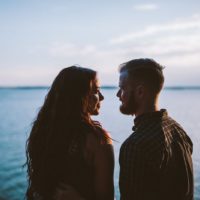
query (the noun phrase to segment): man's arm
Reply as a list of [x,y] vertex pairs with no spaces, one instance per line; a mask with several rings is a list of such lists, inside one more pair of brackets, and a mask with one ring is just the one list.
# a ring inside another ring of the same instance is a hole
[[130,146],[130,145],[120,150],[120,170],[119,185],[120,189],[121,197],[122,200],[136,199],[141,199],[141,195],[142,195],[145,185],[145,181],[146,177],[144,176],[145,174],[145,158],[143,152],[135,145]]

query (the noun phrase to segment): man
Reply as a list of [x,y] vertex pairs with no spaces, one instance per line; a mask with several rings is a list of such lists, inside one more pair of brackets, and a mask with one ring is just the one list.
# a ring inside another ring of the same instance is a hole
[[158,98],[164,82],[163,67],[152,59],[136,59],[120,65],[120,70],[119,89],[117,96],[121,102],[120,110],[123,114],[130,115],[135,115],[133,132],[125,141],[121,146],[119,159],[120,165],[120,174],[119,183],[121,196],[121,200],[193,200],[193,170],[191,153],[192,155],[192,142],[183,129],[178,123],[168,116],[167,111],[163,109],[159,110],[158,105]]

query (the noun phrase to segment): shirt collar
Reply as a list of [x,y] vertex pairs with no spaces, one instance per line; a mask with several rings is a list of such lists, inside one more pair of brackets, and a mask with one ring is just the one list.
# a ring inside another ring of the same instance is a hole
[[157,120],[161,120],[167,117],[168,115],[167,111],[166,109],[162,109],[159,111],[145,113],[136,117],[134,120],[134,125],[132,129],[133,129],[134,132],[139,127],[145,123],[149,122],[153,120],[153,121]]

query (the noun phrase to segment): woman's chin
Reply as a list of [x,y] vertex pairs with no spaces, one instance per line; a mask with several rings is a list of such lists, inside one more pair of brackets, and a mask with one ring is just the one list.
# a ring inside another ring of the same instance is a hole
[[99,110],[97,109],[95,110],[94,110],[89,114],[94,115],[96,115],[94,116],[99,115]]

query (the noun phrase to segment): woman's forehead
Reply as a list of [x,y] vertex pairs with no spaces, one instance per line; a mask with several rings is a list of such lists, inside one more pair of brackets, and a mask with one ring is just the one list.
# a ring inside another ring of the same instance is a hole
[[95,79],[91,81],[91,89],[95,89],[100,87],[100,82],[98,78],[95,78]]
[[93,81],[93,85],[99,87],[100,86],[100,82],[97,76]]

